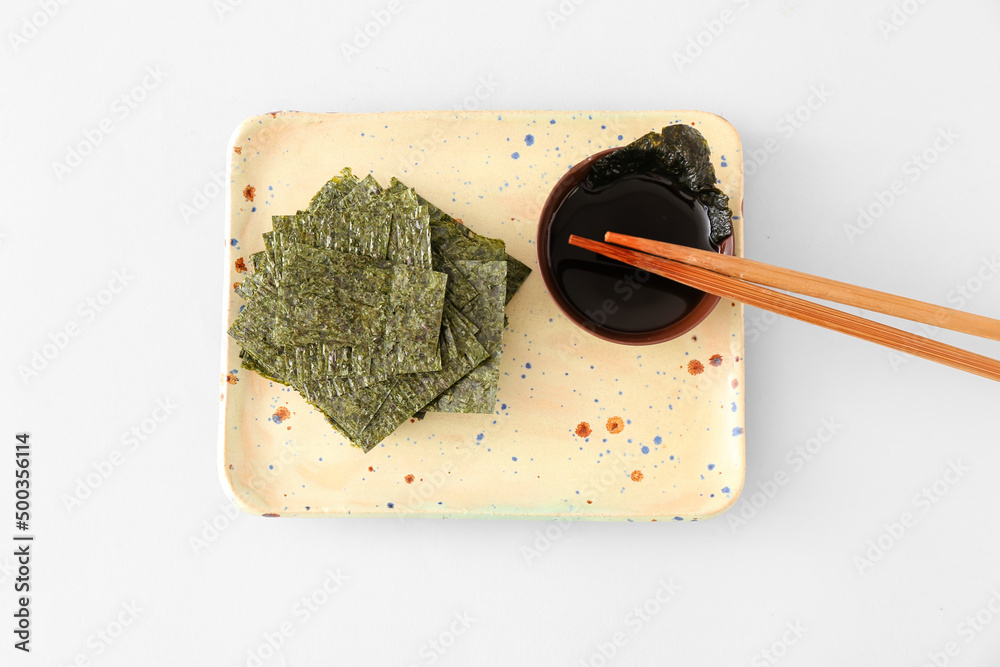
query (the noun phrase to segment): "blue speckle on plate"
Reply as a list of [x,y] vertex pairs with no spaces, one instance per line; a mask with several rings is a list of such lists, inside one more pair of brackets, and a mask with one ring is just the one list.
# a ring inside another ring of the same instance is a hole
[[532,146],[534,142],[534,138],[533,135],[529,134],[527,135],[526,135],[524,140],[526,145],[528,146]]
[[511,157],[514,159],[519,159],[520,156],[518,152],[515,152],[511,154]]

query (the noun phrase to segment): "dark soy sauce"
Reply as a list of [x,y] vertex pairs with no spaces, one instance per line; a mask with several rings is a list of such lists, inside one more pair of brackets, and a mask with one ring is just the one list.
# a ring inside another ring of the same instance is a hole
[[576,310],[597,325],[617,332],[644,333],[658,330],[675,323],[693,310],[705,293],[676,282],[569,244],[570,233],[603,242],[605,232],[609,231],[713,251],[718,249],[711,243],[709,219],[702,205],[670,180],[660,176],[632,173],[600,188],[590,190],[584,182],[569,193],[555,214],[550,229],[548,254],[554,278],[562,294]]

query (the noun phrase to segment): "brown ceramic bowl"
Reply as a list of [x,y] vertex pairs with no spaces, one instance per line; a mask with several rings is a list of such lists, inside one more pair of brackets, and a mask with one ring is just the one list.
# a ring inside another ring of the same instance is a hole
[[[570,169],[554,186],[541,210],[536,243],[536,249],[540,274],[548,291],[561,311],[572,321],[595,336],[611,342],[630,345],[645,345],[665,342],[683,335],[691,330],[704,320],[718,304],[720,297],[704,293],[691,311],[669,325],[649,331],[625,332],[606,327],[596,322],[571,303],[556,283],[549,255],[550,231],[553,220],[564,200],[587,176],[594,161],[617,149],[611,148],[590,156]],[[719,249],[722,254],[732,255],[734,243],[731,235],[724,240]],[[620,307],[628,307],[627,302]]]

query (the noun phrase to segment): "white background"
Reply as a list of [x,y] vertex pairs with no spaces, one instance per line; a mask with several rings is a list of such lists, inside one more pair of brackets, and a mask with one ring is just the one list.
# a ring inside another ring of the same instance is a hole
[[[725,517],[698,524],[553,524],[507,521],[270,520],[229,513],[217,470],[224,197],[197,198],[225,167],[229,134],[246,116],[281,109],[353,112],[456,108],[484,78],[496,84],[483,109],[700,109],[724,115],[741,133],[747,159],[745,226],[747,256],[985,314],[1000,314],[996,198],[999,164],[1000,6],[993,2],[805,2],[801,0],[680,2],[406,2],[357,54],[343,51],[388,2],[103,2],[5,1],[0,48],[0,284],[3,288],[0,468],[0,542],[13,545],[13,434],[26,429],[33,444],[32,655],[13,650],[13,547],[0,547],[2,665],[252,665],[356,665],[768,665],[894,665],[997,665],[1000,646],[1000,558],[998,384],[920,360],[895,360],[880,347],[747,308],[747,480],[743,498]],[[18,371],[70,324],[80,329],[35,376]],[[55,167],[107,118],[112,130],[66,174]],[[68,510],[65,500],[117,451],[123,458],[86,498]],[[153,415],[159,400],[175,407],[134,449],[122,438]],[[935,337],[999,357],[999,345],[938,331]],[[145,98],[123,117],[120,100],[146,79]],[[902,193],[880,211],[878,199],[898,179]],[[322,591],[329,571],[347,577],[333,594]],[[105,293],[117,270],[129,280],[118,294]],[[88,315],[86,301],[110,296],[100,312]],[[858,227],[859,207],[881,213]],[[661,590],[661,580],[679,587],[668,602]],[[911,156],[925,154],[932,163],[915,170]],[[808,462],[793,452],[813,441]],[[300,599],[323,600],[306,615]]]

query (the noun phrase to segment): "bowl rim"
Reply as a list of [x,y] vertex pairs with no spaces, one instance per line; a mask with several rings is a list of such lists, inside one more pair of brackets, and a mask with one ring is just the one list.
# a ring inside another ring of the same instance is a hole
[[[721,300],[719,296],[705,293],[691,312],[679,320],[665,327],[646,332],[621,332],[604,327],[579,312],[566,298],[556,284],[548,252],[551,224],[555,214],[569,193],[587,176],[594,161],[620,148],[614,147],[590,155],[569,169],[553,186],[541,209],[539,216],[536,239],[536,254],[540,275],[547,291],[561,312],[576,325],[598,338],[615,343],[629,345],[650,345],[669,341],[686,334],[707,318]],[[734,237],[731,233],[719,246],[720,254],[733,255]]]

